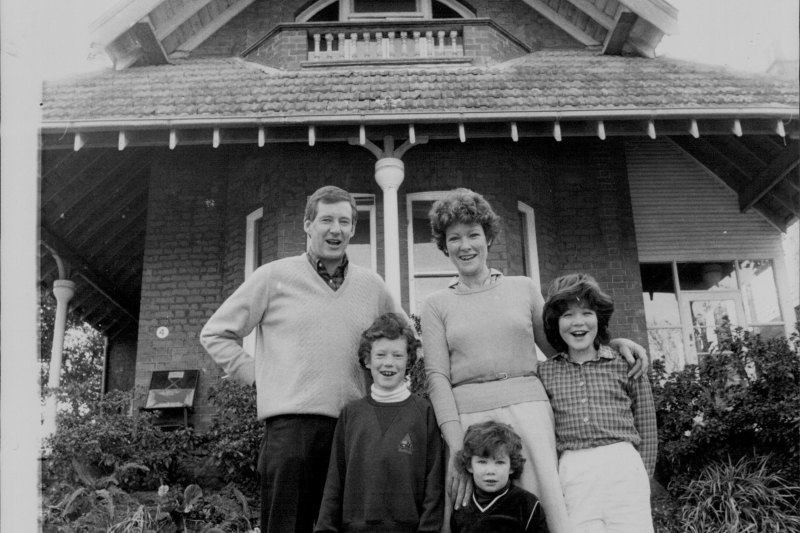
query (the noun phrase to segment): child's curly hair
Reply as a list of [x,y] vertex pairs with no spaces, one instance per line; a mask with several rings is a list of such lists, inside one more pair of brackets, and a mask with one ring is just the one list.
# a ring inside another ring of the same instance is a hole
[[595,279],[591,275],[580,273],[575,273],[562,276],[554,280],[549,287],[547,300],[543,308],[543,325],[548,342],[559,352],[568,352],[568,346],[560,334],[558,325],[559,319],[572,303],[578,303],[596,312],[598,323],[598,332],[594,342],[596,350],[602,344],[608,344],[610,337],[608,326],[614,310],[613,300],[600,287]]
[[454,224],[481,224],[488,244],[491,245],[499,233],[501,227],[500,218],[493,210],[490,204],[482,195],[465,188],[458,188],[448,192],[446,196],[434,203],[428,215],[430,221],[433,239],[439,249],[447,255],[447,247],[445,241],[447,229]]
[[369,362],[372,346],[375,341],[382,338],[393,340],[401,338],[405,338],[407,346],[408,359],[406,369],[406,375],[411,370],[417,360],[417,352],[421,345],[420,340],[416,337],[413,329],[405,317],[397,313],[385,313],[376,319],[369,328],[362,333],[358,352],[359,362],[365,369]]
[[509,425],[490,420],[486,422],[470,425],[465,434],[463,448],[456,455],[455,464],[461,473],[470,474],[467,468],[471,463],[471,458],[474,456],[487,458],[494,457],[504,452],[508,454],[510,461],[510,479],[516,479],[521,476],[525,459],[521,456],[522,445],[521,438],[514,432],[513,428]]

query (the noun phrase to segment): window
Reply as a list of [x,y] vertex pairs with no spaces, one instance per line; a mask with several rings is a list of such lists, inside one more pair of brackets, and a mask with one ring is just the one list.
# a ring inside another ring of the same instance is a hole
[[410,312],[418,314],[421,310],[422,303],[427,295],[439,289],[447,287],[450,280],[457,275],[457,271],[447,256],[443,254],[432,240],[428,213],[436,200],[444,196],[445,192],[408,193],[406,211],[408,219],[408,240]]
[[426,0],[344,0],[340,1],[341,20],[378,19],[389,19],[430,18],[430,2]]
[[403,20],[469,18],[475,18],[476,14],[474,10],[458,0],[321,0],[312,3],[298,13],[295,19],[298,22],[328,22],[358,20]]
[[688,364],[697,364],[699,357],[716,347],[723,338],[730,335],[736,327],[745,327],[768,337],[785,334],[785,326],[779,307],[772,260],[740,260],[736,261],[649,263],[640,265],[643,288],[643,297],[651,356],[665,361],[667,371],[677,370]]
[[[526,276],[531,277],[541,288],[538,259],[538,250],[536,237],[534,209],[523,202],[518,202],[518,214],[519,230],[522,237],[524,271]],[[537,356],[540,361],[545,361],[547,358],[537,345],[536,345]],[[542,340],[539,342],[546,342]]]
[[358,220],[355,233],[351,239],[347,249],[348,260],[354,264],[368,268],[377,272],[376,226],[375,205],[375,196],[371,194],[353,194],[358,208]]
[[536,238],[534,210],[530,206],[518,201],[519,230],[522,237],[524,270],[526,276],[530,277],[539,285],[541,285],[538,261],[538,251]]
[[263,208],[260,208],[247,215],[246,222],[246,236],[245,259],[245,280],[263,263],[263,253],[261,243],[261,222],[263,218]]
[[[245,264],[244,273],[245,279],[249,278],[252,274],[263,262],[263,252],[261,242],[261,225],[263,218],[263,208],[260,208],[247,215],[246,220]],[[249,354],[255,354],[255,332],[253,332],[243,340],[243,347]]]

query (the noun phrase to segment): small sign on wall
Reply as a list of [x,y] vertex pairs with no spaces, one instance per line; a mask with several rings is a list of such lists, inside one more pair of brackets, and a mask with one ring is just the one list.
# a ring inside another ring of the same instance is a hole
[[153,371],[151,379],[145,409],[192,408],[199,374],[199,370],[172,370],[170,371]]

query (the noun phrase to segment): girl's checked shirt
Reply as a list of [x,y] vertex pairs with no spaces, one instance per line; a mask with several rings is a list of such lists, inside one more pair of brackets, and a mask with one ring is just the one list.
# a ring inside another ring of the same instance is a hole
[[540,363],[539,376],[546,390],[554,412],[557,446],[558,452],[596,447],[623,441],[631,442],[639,451],[649,476],[653,475],[656,460],[657,446],[656,414],[649,381],[646,376],[636,379],[626,377],[629,367],[619,353],[607,346],[600,346],[596,359],[580,364],[571,362],[566,353],[560,353],[550,360]]

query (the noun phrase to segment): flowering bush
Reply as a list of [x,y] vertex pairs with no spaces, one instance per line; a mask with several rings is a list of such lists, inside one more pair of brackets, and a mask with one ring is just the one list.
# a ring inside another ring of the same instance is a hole
[[746,331],[739,330],[696,365],[667,376],[661,363],[655,361],[651,376],[659,430],[659,453],[656,476],[662,483],[669,484],[672,492],[680,495],[705,467],[716,462],[770,454],[769,468],[795,485],[800,485],[800,449],[797,438],[800,427],[800,339],[796,333],[789,338],[764,339]]

